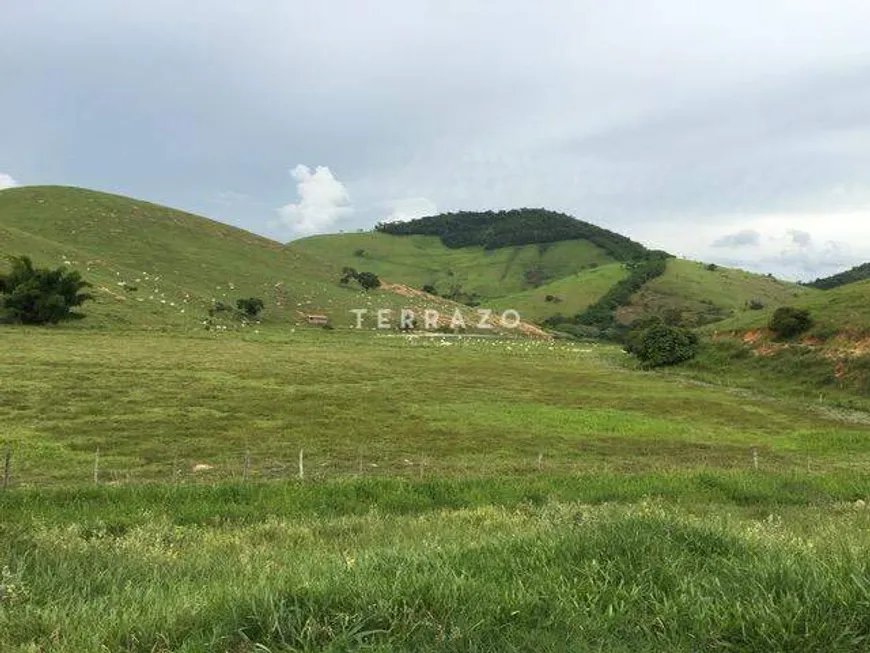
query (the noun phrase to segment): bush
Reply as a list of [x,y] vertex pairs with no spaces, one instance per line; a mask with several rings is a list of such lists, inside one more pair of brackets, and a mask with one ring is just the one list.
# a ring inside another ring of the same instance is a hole
[[772,332],[782,338],[790,338],[798,335],[808,330],[812,326],[813,321],[808,310],[791,307],[780,307],[774,313],[769,322],[769,327]]
[[380,287],[381,282],[377,275],[371,272],[357,272],[353,267],[344,267],[339,281],[342,285],[347,285],[351,279],[355,279],[366,291]]
[[760,310],[764,308],[764,303],[757,299],[753,299],[748,302],[747,306],[751,310]]
[[380,287],[381,281],[376,274],[369,272],[360,272],[355,276],[358,282],[366,291]]
[[644,367],[651,368],[677,364],[692,359],[697,355],[699,342],[696,334],[688,329],[672,326],[659,322],[645,328],[631,332],[625,350],[633,354],[640,360]]
[[422,291],[428,294],[433,295],[437,295],[437,291],[435,286],[431,284],[427,284],[422,286]]
[[85,315],[71,310],[94,297],[81,291],[91,285],[83,280],[78,272],[62,268],[52,269],[34,268],[31,260],[26,256],[10,257],[12,268],[8,274],[0,274],[0,322],[7,322],[32,325],[53,324],[66,320],[81,318]]
[[262,299],[253,297],[249,298],[238,299],[236,303],[237,308],[249,317],[256,317],[264,307],[264,303]]

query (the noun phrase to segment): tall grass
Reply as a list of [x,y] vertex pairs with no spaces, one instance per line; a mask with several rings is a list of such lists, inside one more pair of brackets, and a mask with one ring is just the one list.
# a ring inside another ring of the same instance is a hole
[[[870,645],[870,515],[843,501],[864,479],[820,479],[710,474],[694,477],[576,480],[553,478],[530,484],[514,479],[444,480],[423,482],[376,480],[303,485],[269,484],[172,487],[99,488],[88,491],[12,492],[4,496],[0,561],[5,567],[0,615],[0,640],[3,651],[342,651],[643,650],[863,651]],[[785,489],[806,482],[802,500]],[[651,496],[637,501],[641,487]]]

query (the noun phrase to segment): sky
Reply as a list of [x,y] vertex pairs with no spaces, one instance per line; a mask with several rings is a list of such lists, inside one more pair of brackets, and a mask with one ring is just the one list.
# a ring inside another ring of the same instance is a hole
[[736,0],[711,4],[690,0],[321,0],[317,2],[290,0],[129,0],[0,0],[0,187],[58,183],[115,192],[195,212],[283,241],[311,234],[368,229],[381,220],[409,219],[442,211],[545,207],[573,215],[681,256],[809,281],[870,260],[870,3],[862,0]]

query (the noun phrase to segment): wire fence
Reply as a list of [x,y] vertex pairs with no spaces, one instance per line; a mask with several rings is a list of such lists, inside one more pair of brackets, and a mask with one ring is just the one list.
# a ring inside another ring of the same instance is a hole
[[701,451],[693,457],[668,460],[666,455],[626,458],[585,455],[582,450],[573,456],[549,455],[543,452],[505,455],[498,452],[480,453],[466,456],[456,455],[441,458],[435,455],[411,454],[379,455],[361,450],[354,456],[301,448],[270,454],[259,450],[223,451],[214,455],[158,455],[137,459],[100,449],[88,455],[80,452],[62,459],[52,459],[24,448],[0,450],[2,458],[2,489],[59,485],[206,482],[281,480],[313,481],[339,477],[394,476],[418,479],[434,476],[464,476],[533,474],[550,473],[556,474],[631,473],[660,471],[741,470],[818,473],[844,469],[866,471],[867,465],[859,461],[832,461],[797,455],[784,455],[753,447],[739,452],[731,451],[727,458],[706,456]]

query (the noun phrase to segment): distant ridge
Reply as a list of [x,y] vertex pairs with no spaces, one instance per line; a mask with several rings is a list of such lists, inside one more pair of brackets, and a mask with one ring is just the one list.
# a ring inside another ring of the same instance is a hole
[[824,290],[828,290],[859,281],[870,279],[870,262],[853,267],[849,270],[827,277],[818,279],[805,285]]
[[646,258],[650,252],[646,247],[624,236],[564,214],[544,209],[521,208],[501,211],[443,213],[406,222],[379,223],[376,228],[380,232],[395,235],[434,235],[439,237],[444,245],[451,248],[482,246],[488,250],[512,246],[549,243],[568,240],[583,239],[590,241],[618,261],[626,261]]

